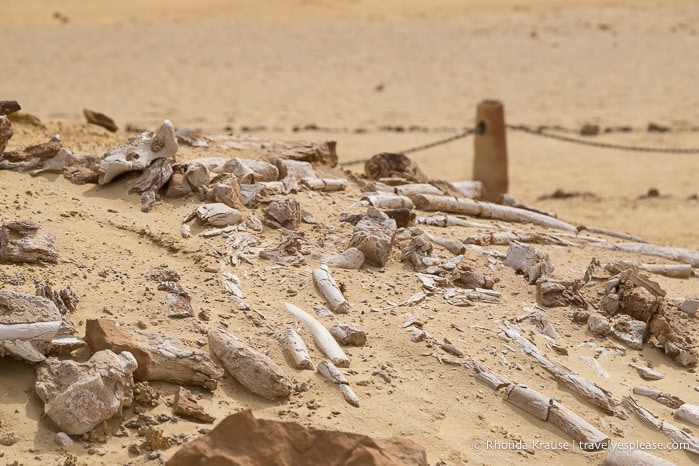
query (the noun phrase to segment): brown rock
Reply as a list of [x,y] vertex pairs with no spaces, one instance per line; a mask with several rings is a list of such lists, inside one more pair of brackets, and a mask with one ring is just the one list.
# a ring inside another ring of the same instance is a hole
[[5,159],[11,162],[25,162],[34,159],[45,160],[56,156],[62,147],[61,143],[58,141],[52,140],[48,142],[29,146],[25,148],[18,150],[6,152],[3,154]]
[[203,407],[200,406],[191,392],[183,387],[179,387],[178,391],[176,394],[173,409],[174,414],[195,419],[205,423],[211,423],[216,419],[204,411]]
[[2,155],[5,149],[7,142],[12,138],[13,134],[13,129],[11,121],[5,115],[0,115],[0,156]]
[[186,178],[186,176],[183,172],[179,171],[175,171],[171,177],[168,184],[165,192],[164,197],[169,198],[180,198],[188,196],[192,193],[192,189]]
[[375,180],[383,178],[404,178],[412,182],[421,183],[426,183],[430,180],[414,161],[403,154],[397,153],[381,153],[374,156],[365,163],[364,169],[365,173],[370,179]]
[[57,253],[55,241],[53,235],[49,232],[42,230],[38,223],[30,220],[20,220],[3,223],[0,227],[0,261],[27,263],[48,262],[53,263],[57,263]]
[[158,381],[165,381],[180,384],[198,385],[211,390],[217,387],[217,381],[223,374],[223,370],[211,360],[209,354],[194,348],[187,347],[177,338],[156,333],[149,333],[138,330],[130,330],[124,327],[119,327],[115,321],[107,319],[87,320],[85,340],[93,351],[104,349],[109,349],[115,352],[130,351],[138,362],[138,368],[134,373],[135,380]]
[[288,196],[282,195],[276,195],[271,198],[268,204],[263,210],[265,216],[264,219],[265,223],[275,228],[285,228],[291,230],[297,230],[301,221],[301,206],[296,200]]
[[188,444],[175,453],[165,466],[256,466],[278,464],[313,466],[428,466],[425,449],[408,439],[397,437],[386,439],[373,439],[365,435],[308,428],[295,423],[255,419],[249,409],[227,417],[208,434]]
[[112,132],[115,132],[119,129],[113,119],[102,113],[94,111],[88,109],[84,109],[83,112],[86,119],[88,123],[100,126]]

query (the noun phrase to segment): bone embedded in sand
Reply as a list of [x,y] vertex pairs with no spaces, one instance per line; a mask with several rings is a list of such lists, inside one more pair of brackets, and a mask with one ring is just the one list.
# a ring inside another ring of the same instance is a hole
[[609,437],[584,419],[566,407],[558,401],[552,400],[548,415],[548,422],[556,426],[567,434],[576,441],[579,447],[586,451],[598,451],[607,448],[610,443]]
[[313,190],[320,191],[329,192],[340,191],[345,189],[347,184],[347,180],[343,178],[301,178],[301,184]]
[[341,254],[319,254],[316,259],[323,264],[330,266],[346,269],[359,269],[363,264],[365,260],[364,254],[356,248],[350,247]]
[[699,426],[699,406],[691,404],[685,403],[678,408],[674,414],[674,418],[680,420]]
[[678,428],[667,421],[663,421],[660,430],[667,436],[681,449],[699,456],[699,438],[684,430]]
[[339,313],[343,314],[349,312],[351,306],[344,296],[327,265],[323,265],[318,269],[313,269],[312,274],[315,285],[328,304],[331,310],[335,313]]
[[126,172],[145,169],[155,160],[161,158],[174,159],[178,149],[178,145],[172,123],[166,119],[155,133],[146,132],[128,140],[107,152],[100,162],[99,169],[99,184],[105,184],[110,182],[116,177]]
[[344,352],[328,330],[317,320],[297,306],[289,303],[285,303],[287,310],[295,316],[308,330],[319,349],[338,367],[349,367],[350,361]]
[[664,378],[664,375],[660,372],[650,368],[644,365],[633,363],[629,363],[628,365],[633,368],[636,369],[639,374],[643,379],[648,380],[660,380]]
[[266,399],[274,400],[280,398],[285,398],[290,395],[292,384],[287,374],[269,357],[248,345],[234,335],[222,329],[210,329],[208,333],[209,344],[212,352],[222,363],[228,372],[242,385],[251,392]]
[[430,184],[426,183],[417,183],[413,184],[408,184],[400,185],[395,187],[395,193],[401,196],[410,197],[417,194],[424,194],[443,195],[442,191],[438,188]]
[[19,263],[39,263],[43,262],[56,263],[58,256],[54,237],[52,233],[42,229],[39,223],[29,220],[17,220],[6,222],[0,225],[0,261]]
[[625,396],[623,399],[622,404],[624,408],[637,416],[641,422],[657,430],[661,428],[662,422],[651,411],[641,406],[636,399],[630,396]]
[[512,267],[526,276],[530,284],[536,283],[539,278],[550,276],[554,270],[554,266],[549,260],[548,255],[534,247],[526,245],[516,242],[512,242],[509,247],[507,253],[506,265]]
[[129,329],[118,325],[115,321],[107,319],[87,319],[85,340],[93,351],[108,349],[116,352],[125,351],[132,353],[138,362],[138,367],[133,375],[137,380],[148,381],[163,381],[180,384],[198,385],[210,390],[215,390],[223,373],[222,369],[212,361],[208,353],[184,345],[177,337]]
[[133,373],[137,367],[137,361],[131,353],[125,351],[118,355],[110,350],[97,351],[87,362],[80,363],[70,360],[62,361],[55,358],[49,358],[38,367],[35,388],[36,393],[45,404],[44,413],[50,417],[62,431],[72,435],[84,434],[117,414],[121,413],[122,409],[130,407],[133,400]]
[[413,201],[417,209],[428,211],[439,211],[473,216],[511,222],[530,223],[571,232],[578,231],[573,225],[551,217],[535,212],[486,202],[476,201],[472,199],[446,196],[424,195],[415,195]]
[[359,400],[358,398],[349,385],[349,383],[342,373],[337,368],[330,359],[324,359],[319,363],[317,368],[319,373],[325,377],[328,380],[338,386],[345,400],[351,405],[355,407],[359,407]]
[[12,291],[4,291],[0,292],[0,309],[4,309],[0,317],[0,355],[7,354],[22,360],[33,362],[40,362],[46,359],[44,355],[51,349],[50,343],[56,336],[63,323],[60,311],[52,301],[44,297],[28,295]]
[[642,386],[637,386],[633,388],[633,393],[651,398],[659,403],[674,409],[680,408],[685,402],[676,396],[675,396],[652,387]]
[[289,328],[283,333],[279,337],[280,344],[284,352],[291,360],[293,362],[294,368],[299,369],[314,370],[315,368],[309,355],[308,350],[303,340],[294,329]]
[[344,323],[340,323],[330,327],[330,332],[337,342],[345,346],[365,346],[367,337],[366,333],[357,326]]
[[362,200],[367,202],[373,207],[381,209],[393,209],[406,208],[410,209],[414,208],[413,201],[408,197],[394,194],[378,193],[363,195]]

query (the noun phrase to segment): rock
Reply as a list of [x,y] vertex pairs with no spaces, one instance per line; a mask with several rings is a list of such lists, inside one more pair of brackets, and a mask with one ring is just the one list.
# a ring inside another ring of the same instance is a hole
[[61,447],[66,449],[72,446],[74,442],[73,441],[70,437],[69,435],[64,432],[58,432],[55,437],[55,442]]
[[192,188],[187,180],[184,172],[174,170],[172,177],[171,176],[164,194],[164,197],[169,198],[181,198],[186,197],[192,194]]
[[511,242],[507,252],[507,256],[505,264],[524,274],[527,278],[530,284],[536,283],[539,278],[544,278],[550,276],[554,270],[554,266],[549,260],[548,255],[532,246],[513,241]]
[[211,390],[217,387],[219,378],[223,375],[222,369],[212,361],[208,353],[186,346],[176,337],[119,327],[115,321],[107,319],[87,320],[85,340],[93,351],[108,349],[116,352],[127,351],[131,352],[138,362],[138,367],[134,374],[135,379],[141,381],[164,381],[180,384],[198,385]]
[[264,222],[268,225],[274,228],[284,228],[290,230],[297,230],[300,224],[302,215],[302,210],[300,205],[294,198],[284,195],[275,195],[269,199],[268,203],[263,210],[264,214]]
[[192,418],[201,422],[207,423],[211,423],[216,419],[205,412],[203,408],[197,403],[195,398],[190,391],[180,386],[175,396],[173,408],[173,413],[182,416]]
[[102,159],[99,166],[99,184],[105,184],[110,182],[117,176],[130,171],[146,169],[155,159],[166,158],[174,159],[178,149],[178,145],[172,124],[169,120],[165,120],[156,133],[150,132],[145,132],[135,137],[129,139],[125,142],[107,152]]
[[156,407],[160,402],[161,393],[150,385],[148,382],[138,382],[133,386],[134,400],[143,406]]
[[372,157],[365,163],[364,168],[365,173],[369,179],[376,180],[384,178],[403,178],[411,182],[418,183],[426,183],[430,180],[414,161],[403,154],[397,153],[380,153]]
[[[99,175],[98,171],[100,160],[96,155],[83,155],[73,154],[64,147],[54,159],[58,159],[62,151],[66,151],[66,156],[63,162],[63,177],[67,179],[74,184],[80,185],[89,184],[97,184],[99,179]],[[42,169],[46,169],[52,167],[48,160],[44,165]]]
[[9,447],[13,445],[18,442],[18,438],[14,432],[8,432],[0,434],[0,445]]
[[366,216],[358,222],[354,229],[352,236],[350,240],[349,247],[355,247],[364,254],[366,261],[373,265],[382,266],[386,265],[391,251],[397,228],[396,222],[381,211],[373,207],[368,207]]
[[587,324],[590,331],[594,334],[604,336],[610,333],[611,329],[610,324],[606,317],[598,313],[593,313],[588,316]]
[[591,124],[584,124],[580,130],[580,135],[587,136],[595,136],[599,134],[600,133],[600,129],[599,125]]
[[475,265],[471,259],[463,258],[451,274],[452,281],[457,285],[461,287],[473,289],[479,288],[486,289],[492,289],[498,280],[477,272],[474,269]]
[[344,323],[334,325],[330,329],[330,333],[337,342],[343,345],[356,346],[365,346],[367,337],[365,332],[356,326]]
[[0,227],[0,261],[23,263],[34,263],[43,262],[56,263],[58,256],[54,237],[52,233],[42,230],[40,225],[36,222],[29,220],[18,220],[3,223]]
[[177,282],[180,280],[180,276],[178,272],[174,270],[169,268],[168,264],[163,264],[148,270],[144,275],[144,278],[151,281],[158,282],[167,282],[165,281]]
[[71,435],[84,434],[115,415],[121,413],[122,409],[130,407],[133,399],[133,373],[137,366],[136,359],[127,351],[118,355],[108,350],[96,352],[86,363],[78,363],[71,360],[61,361],[55,358],[49,358],[38,367],[35,388],[36,393],[45,404],[44,413],[50,417],[60,429]]
[[167,461],[166,466],[191,466],[195,465],[226,466],[279,464],[313,466],[347,466],[351,465],[374,466],[428,466],[425,450],[414,442],[406,438],[373,439],[365,435],[309,428],[296,423],[255,419],[249,409],[229,416],[223,420],[210,432],[184,446]]
[[208,333],[209,346],[213,354],[220,360],[226,369],[240,384],[253,393],[264,398],[272,400],[289,397],[291,390],[291,381],[286,373],[269,357],[246,344],[235,336],[221,329],[211,329]]
[[100,126],[106,129],[111,132],[115,132],[119,130],[116,124],[113,119],[104,114],[87,109],[84,109],[83,112],[86,119],[88,123],[95,125]]
[[247,219],[246,220],[246,227],[256,232],[262,232],[264,227],[263,226],[262,221],[254,215],[249,215]]
[[242,206],[241,197],[241,187],[235,175],[231,174],[224,174],[216,176],[211,182],[212,186],[207,199],[209,200],[222,203],[232,208],[239,208]]
[[16,101],[0,101],[0,115],[9,115],[17,112],[21,110],[21,105]]
[[7,142],[12,138],[13,134],[13,129],[12,124],[9,118],[4,115],[0,115],[0,156],[2,156],[6,147]]
[[692,317],[696,316],[697,310],[699,307],[699,300],[695,299],[685,299],[681,304],[679,308],[681,311]]
[[286,193],[286,189],[283,184],[284,183],[274,181],[274,182],[263,182],[251,184],[242,184],[240,196],[242,204],[251,209],[257,208],[259,204],[267,202],[272,196]]
[[191,300],[187,291],[179,283],[172,281],[166,281],[164,282],[158,283],[157,288],[161,291],[167,291],[166,301],[167,307],[167,313],[168,317],[179,318],[192,317],[194,314],[191,304]]
[[49,142],[31,145],[19,150],[5,152],[2,157],[9,162],[15,163],[18,165],[3,167],[6,168],[11,168],[24,169],[37,167],[47,160],[56,157],[62,148],[60,141],[52,138]]
[[636,320],[627,315],[619,315],[614,321],[611,330],[611,334],[620,341],[625,344],[630,348],[638,350],[642,349],[648,328],[647,324],[642,321]]
[[537,303],[545,307],[561,307],[571,305],[585,307],[587,303],[579,292],[582,285],[581,281],[561,280],[555,280],[547,278],[537,282],[536,289],[536,293]]

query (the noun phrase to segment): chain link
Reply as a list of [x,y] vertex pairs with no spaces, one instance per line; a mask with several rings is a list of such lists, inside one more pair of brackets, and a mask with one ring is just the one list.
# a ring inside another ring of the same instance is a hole
[[[568,136],[533,129],[523,125],[505,125],[509,129],[556,140],[594,147],[612,149],[651,153],[699,154],[699,148],[665,148],[631,145],[627,145],[584,140]],[[482,128],[469,128],[460,133],[450,137],[400,151],[397,153],[407,154],[428,149],[452,142],[466,137],[473,134],[482,132]],[[340,165],[352,165],[366,162],[371,159],[369,158],[340,163]]]
[[[397,153],[407,154],[419,151],[428,149],[452,142],[466,137],[475,133],[477,129],[473,128],[469,128],[460,133],[450,137],[407,149],[402,151],[398,151]],[[340,165],[352,165],[361,163],[365,163],[367,161],[371,159],[369,158],[340,163]]]
[[523,125],[506,125],[508,129],[524,132],[530,134],[567,142],[602,148],[623,150],[650,153],[666,153],[689,154],[699,153],[699,148],[663,148],[632,145],[626,145],[593,141],[582,140],[577,138],[535,130]]

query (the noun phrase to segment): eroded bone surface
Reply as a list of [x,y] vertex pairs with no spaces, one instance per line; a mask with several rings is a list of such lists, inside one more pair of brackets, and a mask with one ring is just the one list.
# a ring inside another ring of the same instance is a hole
[[58,256],[54,237],[52,233],[42,229],[38,223],[30,220],[18,220],[3,223],[0,227],[0,261],[14,262],[19,263],[32,263],[43,262],[56,263]]
[[396,222],[378,209],[371,207],[367,211],[367,215],[360,221],[356,225],[349,244],[350,247],[355,247],[364,254],[366,261],[374,265],[384,266],[388,261],[397,228]]
[[60,311],[52,301],[44,297],[28,295],[12,291],[0,291],[0,356],[8,354],[17,358],[31,362],[42,362],[50,347],[50,342],[56,335],[62,324],[62,319]]
[[96,352],[86,363],[80,363],[70,360],[61,361],[55,358],[49,358],[38,367],[35,388],[36,393],[45,404],[44,413],[53,420],[60,430],[72,435],[79,435],[87,432],[131,406],[133,399],[133,373],[137,367],[137,362],[133,355],[128,352],[118,354],[108,350]]
[[116,352],[127,351],[133,354],[138,362],[138,368],[133,375],[137,380],[148,381],[164,381],[181,384],[199,385],[210,390],[217,388],[218,380],[223,374],[223,370],[212,361],[208,353],[186,346],[176,337],[130,329],[118,326],[115,321],[106,319],[87,320],[85,340],[93,351],[108,349]]
[[107,152],[102,159],[99,166],[99,184],[105,184],[110,182],[116,177],[126,172],[145,169],[155,160],[161,158],[174,158],[178,149],[178,145],[173,126],[169,120],[165,120],[156,133],[145,132],[128,140]]
[[199,221],[218,227],[222,227],[230,225],[235,225],[239,223],[243,220],[243,214],[238,210],[230,207],[222,203],[213,203],[209,204],[205,204],[196,209],[194,213],[199,220]]

